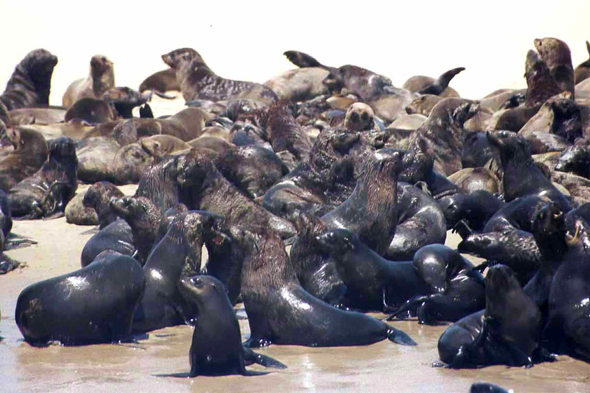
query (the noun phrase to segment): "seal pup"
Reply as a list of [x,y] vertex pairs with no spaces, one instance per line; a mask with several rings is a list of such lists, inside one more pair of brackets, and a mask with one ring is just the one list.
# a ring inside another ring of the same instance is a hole
[[131,228],[133,237],[133,243],[137,251],[135,257],[143,266],[154,244],[159,226],[162,219],[162,212],[160,208],[149,199],[145,197],[139,197],[125,196],[117,199],[112,198],[109,203],[112,211],[127,222]]
[[529,107],[533,107],[544,104],[548,99],[558,94],[562,91],[553,77],[549,69],[538,53],[530,49],[527,54],[525,68],[525,75],[527,83],[526,99],[525,104]]
[[287,151],[293,155],[297,163],[308,160],[312,147],[312,143],[308,135],[296,121],[285,102],[279,102],[269,106],[265,128],[270,142],[275,153]]
[[20,293],[16,303],[15,319],[18,327],[27,342],[35,346],[47,345],[51,341],[59,341],[63,345],[74,345],[98,343],[114,343],[128,338],[131,333],[131,324],[134,312],[144,292],[146,277],[138,262],[128,256],[118,256],[114,258],[105,258],[79,270],[30,285]]
[[114,184],[121,185],[133,183],[138,183],[142,177],[142,173],[152,164],[153,158],[146,151],[142,149],[141,145],[137,143],[133,143],[122,147],[118,150],[109,167],[109,175],[106,180],[112,181]]
[[249,347],[267,346],[271,344],[300,345],[317,347],[366,345],[381,341],[387,338],[394,342],[405,345],[415,345],[414,341],[405,333],[367,315],[337,309],[312,296],[300,286],[281,239],[275,232],[265,227],[259,227],[253,232],[243,227],[231,227],[232,234],[242,245],[245,253],[242,282],[242,295],[251,330],[251,337],[245,344]]
[[51,86],[51,79],[54,68],[58,61],[58,58],[45,49],[37,49],[28,53],[25,57],[16,67],[7,84],[4,92],[0,96],[0,100],[7,110],[33,106],[48,106]]
[[162,56],[163,61],[169,66],[176,71],[176,78],[186,102],[198,99],[203,99],[215,101],[220,101],[232,98],[252,98],[270,104],[278,100],[276,93],[267,87],[253,82],[237,81],[223,78],[216,75],[207,65],[196,50],[188,48],[180,48]]
[[192,378],[201,375],[224,375],[236,373],[244,375],[252,375],[244,367],[255,362],[269,368],[286,369],[285,365],[267,356],[255,353],[242,345],[240,327],[233,308],[226,294],[224,284],[212,276],[198,275],[191,277],[184,277],[179,280],[178,287],[185,300],[198,309],[198,317],[194,328],[189,355],[191,369],[188,376]]
[[112,210],[109,203],[112,198],[120,198],[124,196],[123,192],[118,189],[115,185],[107,181],[100,181],[102,182],[97,182],[90,186],[84,195],[83,202],[84,206],[95,210],[99,221],[99,229],[103,229],[108,225],[116,220],[118,216]]
[[148,90],[162,98],[171,99],[175,97],[164,94],[169,91],[181,91],[180,86],[176,79],[176,70],[169,68],[168,69],[154,73],[142,81],[138,89],[141,94]]
[[146,275],[146,290],[134,316],[133,325],[133,330],[137,332],[145,332],[164,327],[188,323],[196,316],[196,311],[192,305],[186,302],[179,291],[178,282],[183,277],[190,277],[198,274],[201,267],[201,251],[203,244],[203,233],[208,231],[215,230],[216,222],[224,218],[204,211],[189,211],[175,216],[165,236],[151,251],[144,267]]
[[83,97],[71,105],[65,115],[65,121],[68,122],[74,119],[80,119],[90,124],[104,123],[115,120],[117,117],[117,113],[109,104],[102,100],[90,97]]
[[69,85],[62,99],[62,105],[69,108],[81,98],[91,98],[100,99],[104,93],[115,86],[114,63],[104,55],[94,55],[90,61],[90,74],[85,78],[76,80]]
[[26,217],[35,218],[49,216],[59,212],[63,213],[67,204],[73,197],[78,187],[77,174],[78,160],[77,160],[74,141],[69,138],[61,137],[50,141],[49,146],[49,156],[47,162],[33,175],[26,178],[10,189],[9,195],[13,217]]
[[310,100],[320,95],[327,94],[328,90],[323,81],[328,75],[330,71],[317,67],[304,68],[289,70],[270,79],[263,84],[270,88],[276,93],[280,100],[284,100],[292,102],[298,102]]
[[6,134],[14,149],[0,160],[0,189],[7,192],[18,183],[28,177],[36,173],[43,165],[47,159],[48,155],[48,146],[46,141],[42,134],[37,131],[19,127],[15,128],[7,128]]
[[475,232],[481,232],[490,218],[505,205],[505,202],[498,197],[485,190],[479,190],[466,194],[456,194],[439,200],[439,204],[445,216],[447,225],[447,229],[452,229],[462,220]]

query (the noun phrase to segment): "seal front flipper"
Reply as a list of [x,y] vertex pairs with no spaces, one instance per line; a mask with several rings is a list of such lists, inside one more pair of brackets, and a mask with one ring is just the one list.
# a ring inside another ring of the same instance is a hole
[[462,219],[452,228],[452,232],[460,235],[463,240],[470,236],[473,232],[473,231],[469,226],[467,222],[463,219]]
[[251,350],[251,349],[244,347],[244,362],[249,365],[249,364],[256,363],[268,368],[286,369],[287,367],[282,363],[268,356],[256,353]]
[[387,338],[391,341],[393,342],[401,345],[416,346],[417,344],[411,337],[404,332],[402,331],[389,326],[389,328],[387,332]]
[[290,61],[295,65],[301,68],[316,67],[324,68],[324,66],[311,56],[305,53],[297,51],[287,51],[283,53],[288,59]]

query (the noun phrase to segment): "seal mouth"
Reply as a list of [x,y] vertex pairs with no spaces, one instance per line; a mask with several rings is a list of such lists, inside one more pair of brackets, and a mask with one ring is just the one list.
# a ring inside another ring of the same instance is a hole
[[494,146],[500,148],[504,145],[504,144],[503,140],[506,136],[504,131],[487,131],[486,133],[486,137],[489,142]]

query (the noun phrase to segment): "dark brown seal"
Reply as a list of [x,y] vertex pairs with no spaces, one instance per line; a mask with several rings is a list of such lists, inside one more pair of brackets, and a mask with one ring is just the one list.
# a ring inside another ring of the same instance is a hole
[[29,53],[25,57],[16,67],[6,86],[4,93],[0,96],[0,100],[8,110],[38,105],[49,105],[49,99],[51,84],[51,79],[54,68],[58,61],[57,57],[53,55],[48,51],[44,49],[36,49]]
[[549,69],[553,77],[562,91],[567,91],[571,93],[573,98],[575,94],[575,88],[574,71],[571,58],[571,53],[568,45],[564,42],[556,38],[548,37],[547,38],[537,39],[534,40],[534,44],[541,57]]
[[94,209],[98,217],[100,230],[104,228],[108,225],[116,220],[118,216],[111,208],[109,203],[112,198],[120,198],[124,196],[123,192],[118,189],[114,184],[106,181],[102,181],[94,184],[87,190],[84,196],[83,203],[84,206]]
[[253,82],[237,81],[223,78],[216,75],[207,65],[199,54],[194,49],[186,48],[182,48],[161,56],[163,60],[168,66],[176,70],[176,77],[184,97],[187,102],[195,99],[205,99],[215,101],[225,100],[231,98],[251,98],[259,100],[269,104],[278,100],[276,93],[267,87]]
[[77,170],[78,164],[74,142],[69,138],[61,137],[49,142],[49,157],[40,170],[25,179],[10,189],[9,197],[13,216],[18,217],[27,216],[33,218],[48,216],[59,212],[63,213],[67,204],[73,197],[77,189]]
[[185,203],[190,208],[204,210],[226,217],[227,226],[236,225],[244,225],[248,224],[262,226],[268,226],[279,233],[284,238],[290,238],[296,234],[294,226],[288,221],[276,216],[251,200],[230,183],[217,169],[212,161],[199,151],[193,151],[178,157],[178,167],[182,169],[177,179],[179,185],[190,193],[190,199]]
[[71,105],[65,115],[65,121],[67,122],[73,119],[81,119],[91,124],[102,123],[115,120],[118,117],[116,113],[109,104],[102,100],[90,97],[81,98]]
[[77,80],[71,83],[64,94],[62,101],[63,105],[70,108],[75,102],[82,98],[93,98],[97,99],[101,98],[104,93],[115,86],[115,77],[114,73],[113,62],[103,55],[96,55],[91,58],[90,65],[90,72],[87,78]]
[[185,300],[198,309],[199,317],[196,322],[189,354],[189,359],[191,368],[189,377],[196,377],[200,375],[222,375],[234,373],[245,375],[250,375],[244,367],[255,362],[264,366],[283,369],[287,366],[269,357],[255,353],[242,345],[240,327],[233,308],[226,294],[224,284],[212,276],[201,275],[181,278],[178,284],[179,289]]
[[545,63],[535,51],[530,50],[527,54],[525,69],[525,76],[527,81],[526,104],[529,107],[533,107],[537,105],[541,105],[550,98],[558,94],[562,91],[553,77],[549,69]]
[[273,344],[315,346],[323,347],[336,346],[367,345],[387,339],[403,345],[415,345],[414,341],[405,333],[392,327],[384,322],[360,313],[340,310],[312,296],[300,286],[281,239],[275,232],[264,227],[256,229],[258,233],[252,232],[244,228],[232,227],[232,234],[241,243],[245,253],[242,282],[242,294],[251,329],[251,336],[246,345],[253,347]]
[[17,128],[7,128],[7,137],[15,149],[0,160],[0,189],[7,192],[11,188],[24,179],[38,171],[46,160],[48,155],[48,147],[43,135],[36,131],[21,127]]

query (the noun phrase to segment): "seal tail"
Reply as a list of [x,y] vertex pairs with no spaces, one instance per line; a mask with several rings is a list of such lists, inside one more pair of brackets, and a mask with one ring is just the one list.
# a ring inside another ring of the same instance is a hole
[[387,332],[387,338],[391,341],[398,344],[403,345],[412,346],[416,346],[417,344],[411,337],[404,332],[398,329],[396,329],[390,326],[388,331]]

